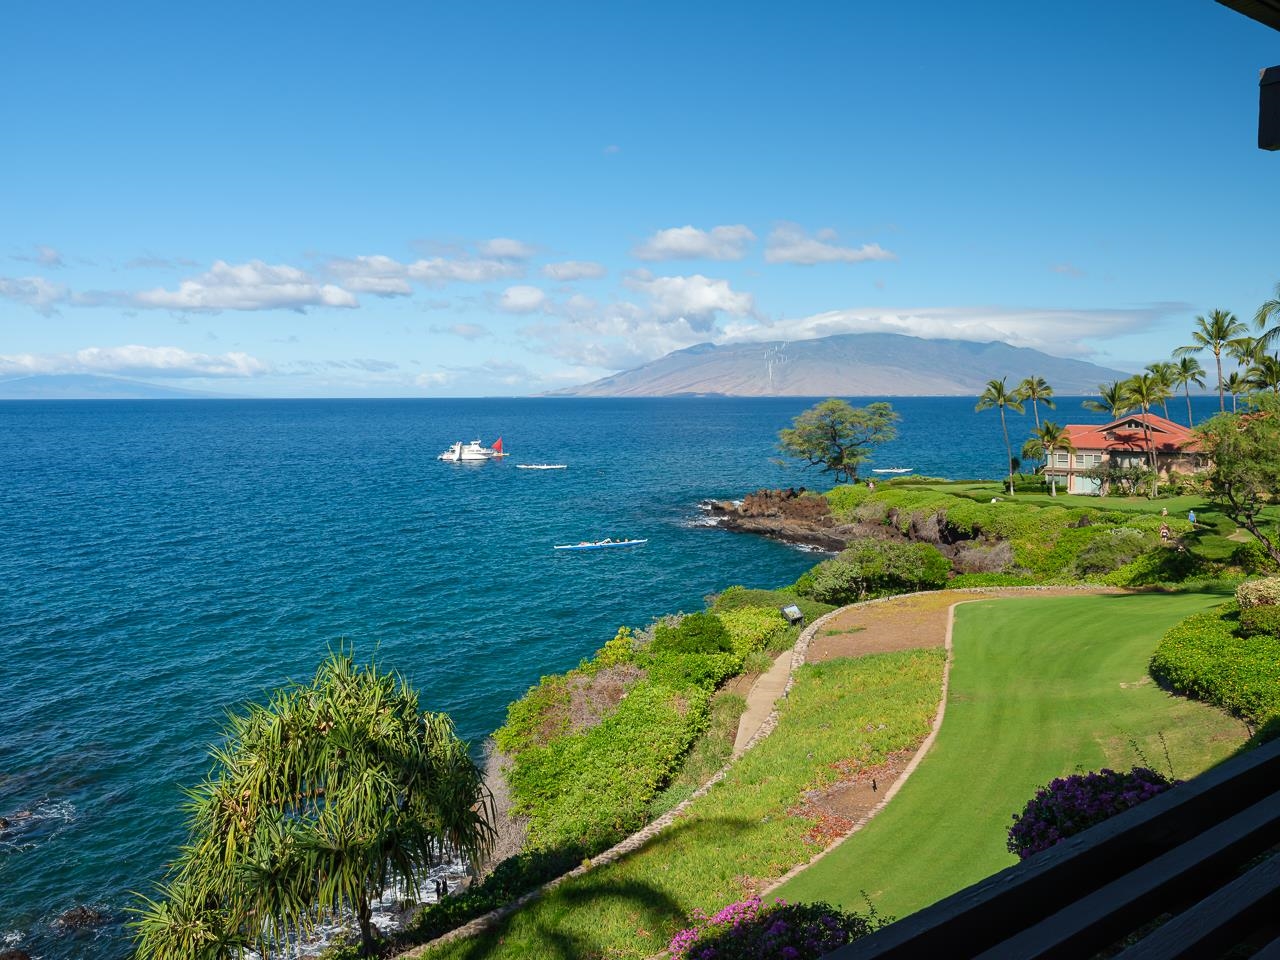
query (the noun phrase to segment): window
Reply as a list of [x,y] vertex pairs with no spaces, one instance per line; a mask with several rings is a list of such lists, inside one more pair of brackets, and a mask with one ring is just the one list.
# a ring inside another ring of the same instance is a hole
[[1085,467],[1085,456],[1082,454],[1075,454],[1075,467]]
[[1065,466],[1069,465],[1070,459],[1069,454],[1062,452],[1056,453],[1056,464],[1060,466]]
[[1101,464],[1102,458],[1100,454],[1092,454],[1092,466],[1098,466]]

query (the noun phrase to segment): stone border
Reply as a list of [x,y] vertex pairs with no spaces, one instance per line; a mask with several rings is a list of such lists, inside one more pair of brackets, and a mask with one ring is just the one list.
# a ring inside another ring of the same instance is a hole
[[[795,682],[796,670],[805,663],[808,649],[819,628],[837,615],[851,609],[891,602],[912,597],[937,594],[940,589],[888,596],[846,605],[824,614],[804,628],[793,647],[788,679],[772,710],[743,748],[688,798],[646,826],[595,857],[584,860],[583,864],[501,906],[431,940],[394,955],[395,960],[407,960],[420,956],[429,948],[486,931],[568,880],[581,876],[596,867],[613,863],[642,846],[677,820],[693,802],[703,796],[727,776],[737,759],[771,734],[779,722],[778,704],[788,696]],[[940,702],[931,730],[908,765],[876,806],[847,832],[804,864],[793,868],[762,891],[768,893],[826,855],[859,830],[886,805],[918,765],[934,742],[945,712],[951,657],[951,638],[955,607],[972,600],[960,600],[948,607],[948,623],[944,642],[946,654]],[[950,592],[976,595],[974,601],[990,594],[1060,591],[1089,593],[1108,592],[1124,593],[1129,591],[1092,585],[1033,585],[958,588]]]

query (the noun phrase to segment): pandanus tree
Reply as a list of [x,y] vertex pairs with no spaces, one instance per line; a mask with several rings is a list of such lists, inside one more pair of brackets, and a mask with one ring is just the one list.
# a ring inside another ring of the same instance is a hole
[[366,956],[375,951],[372,904],[392,884],[414,891],[419,877],[449,849],[474,859],[487,853],[492,841],[491,801],[480,772],[445,714],[421,712],[417,694],[397,675],[355,665],[349,652],[338,650],[321,665],[313,682],[277,690],[265,705],[252,705],[230,716],[222,744],[212,750],[213,768],[207,779],[188,792],[189,837],[156,899],[145,899],[135,921],[138,960],[222,960],[251,945],[263,956],[297,942],[326,917],[354,917]]
[[1177,362],[1173,364],[1172,379],[1172,384],[1175,389],[1179,387],[1183,388],[1187,405],[1188,423],[1189,428],[1194,426],[1189,389],[1191,383],[1203,388],[1205,384],[1204,379],[1205,371],[1199,360],[1192,356],[1185,355],[1178,358]]
[[1099,384],[1097,389],[1099,394],[1098,399],[1085,399],[1082,404],[1086,409],[1109,414],[1112,418],[1117,418],[1132,409],[1126,390],[1124,381],[1114,381],[1107,383]]
[[986,388],[975,406],[975,412],[994,408],[998,409],[1006,453],[1006,464],[1009,495],[1014,496],[1013,459],[1009,438],[1005,412],[1007,408],[1022,414],[1023,408],[1018,392],[1008,390],[1005,378],[988,380]]
[[1038,414],[1038,403],[1043,403],[1049,409],[1054,409],[1053,389],[1041,376],[1031,376],[1024,379],[1017,388],[1016,393],[1022,401],[1031,400],[1036,430],[1040,429],[1040,422]]
[[1049,474],[1054,452],[1060,450],[1073,454],[1075,448],[1065,428],[1051,421],[1046,421],[1036,429],[1023,446],[1023,457],[1044,458],[1046,477],[1049,481],[1051,497],[1056,497],[1056,476]]
[[1217,380],[1220,403],[1220,413],[1225,411],[1224,381],[1222,367],[1222,353],[1230,348],[1233,342],[1247,335],[1247,326],[1229,311],[1218,309],[1211,312],[1207,317],[1199,316],[1195,318],[1195,327],[1192,332],[1192,343],[1178,348],[1173,352],[1175,357],[1199,353],[1206,349],[1210,350],[1214,356],[1217,370]]

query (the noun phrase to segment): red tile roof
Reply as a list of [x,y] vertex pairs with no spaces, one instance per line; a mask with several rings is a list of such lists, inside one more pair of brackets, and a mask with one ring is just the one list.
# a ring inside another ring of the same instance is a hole
[[1154,414],[1128,414],[1106,425],[1069,424],[1063,429],[1077,451],[1105,450],[1110,451],[1146,452],[1146,438],[1141,427],[1126,427],[1125,424],[1146,422],[1151,430],[1151,438],[1157,453],[1172,454],[1184,452],[1198,452],[1200,448],[1192,431],[1186,427]]

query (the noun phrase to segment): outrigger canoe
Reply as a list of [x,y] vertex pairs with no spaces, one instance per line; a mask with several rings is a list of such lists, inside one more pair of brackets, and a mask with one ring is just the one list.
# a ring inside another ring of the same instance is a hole
[[617,540],[609,539],[591,542],[582,542],[577,544],[555,545],[552,549],[559,550],[592,550],[619,547],[627,547],[640,545],[648,542],[647,538],[643,539]]

